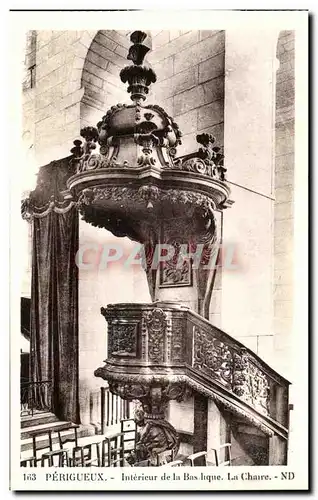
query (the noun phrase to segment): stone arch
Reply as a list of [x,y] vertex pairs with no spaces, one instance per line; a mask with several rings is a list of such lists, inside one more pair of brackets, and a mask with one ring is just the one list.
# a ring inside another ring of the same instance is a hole
[[[119,102],[129,102],[129,97],[126,91],[126,86],[120,80],[119,76],[120,70],[128,63],[126,58],[130,44],[129,38],[125,35],[130,32],[124,31],[114,31],[100,30],[94,33],[90,32],[91,40],[81,68],[81,87],[84,91],[81,101],[81,125],[94,125],[100,118],[102,113],[113,105]],[[89,40],[86,36],[86,45]]]
[[82,31],[80,36],[74,44],[74,60],[72,61],[72,65],[69,77],[67,94],[72,92],[81,88],[81,78],[86,56],[90,46],[94,38],[98,31],[94,30],[88,31]]

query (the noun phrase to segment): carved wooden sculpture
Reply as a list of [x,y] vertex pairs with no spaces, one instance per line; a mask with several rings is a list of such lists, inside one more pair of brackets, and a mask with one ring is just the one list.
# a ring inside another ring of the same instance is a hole
[[[144,411],[141,430],[135,456],[129,457],[131,462],[149,459],[154,463],[156,454],[167,449],[178,450],[179,440],[176,430],[165,419],[166,406],[171,399],[181,401],[189,391],[189,387],[222,402],[235,412],[238,397],[241,398],[239,412],[249,414],[248,405],[252,405],[264,418],[263,428],[271,432],[266,418],[270,415],[268,405],[270,386],[264,368],[252,362],[250,356],[237,345],[221,334],[208,333],[211,326],[205,319],[208,315],[214,271],[206,265],[214,252],[218,237],[215,213],[230,205],[230,190],[225,181],[226,170],[223,155],[210,134],[197,135],[199,151],[177,159],[177,147],[181,142],[181,133],[176,122],[158,105],[144,105],[150,84],[156,82],[156,75],[144,58],[151,44],[146,33],[138,31],[131,35],[132,46],[127,57],[134,63],[120,72],[121,81],[127,82],[133,104],[112,106],[96,127],[87,127],[80,131],[85,143],[75,140],[72,161],[77,173],[67,182],[84,220],[95,226],[102,227],[119,236],[126,236],[144,245],[146,273],[153,304],[115,304],[101,310],[108,323],[108,356],[103,367],[97,369],[94,374],[107,380],[111,391],[125,399],[140,401]],[[153,260],[159,245],[170,245],[174,250],[172,258],[153,267]],[[190,312],[183,304],[190,302],[193,310],[202,317],[197,325],[191,323]],[[207,376],[220,387],[215,393],[207,387]],[[203,262],[196,263],[194,256],[201,245]],[[170,298],[178,290],[178,300],[174,302]],[[249,418],[256,420],[253,411]]]
[[[95,127],[86,127],[80,132],[84,142],[74,141],[72,162],[77,172],[69,181],[69,186],[84,220],[96,226],[103,227],[120,236],[127,236],[145,245],[146,271],[152,300],[164,299],[166,293],[177,287],[187,287],[193,299],[194,307],[201,315],[207,311],[211,289],[210,270],[204,270],[185,257],[179,266],[180,252],[195,252],[198,245],[202,245],[204,259],[209,259],[216,241],[216,226],[214,210],[225,208],[229,195],[229,188],[224,182],[223,157],[210,135],[202,134],[197,137],[200,148],[198,153],[176,159],[177,147],[181,142],[181,133],[175,121],[158,105],[144,105],[150,84],[156,81],[155,71],[144,60],[152,42],[145,32],[137,31],[131,35],[132,44],[127,57],[133,64],[121,70],[120,79],[127,84],[133,105],[114,105]],[[154,453],[169,448],[178,449],[179,439],[175,430],[163,417],[169,399],[182,399],[187,389],[183,381],[170,379],[164,367],[183,360],[182,326],[176,320],[172,327],[171,312],[156,308],[143,312],[141,320],[130,323],[124,321],[125,311],[118,311],[118,320],[113,325],[113,310],[101,309],[109,323],[108,356],[105,367],[96,370],[95,374],[108,380],[111,391],[126,399],[138,399],[143,403],[145,423],[137,449],[138,460],[153,457]],[[174,250],[173,258],[154,267],[152,261],[159,244],[170,245]],[[118,365],[120,359],[128,359],[128,366]],[[147,367],[151,366],[153,376],[146,375]],[[142,341],[140,346],[140,328]]]

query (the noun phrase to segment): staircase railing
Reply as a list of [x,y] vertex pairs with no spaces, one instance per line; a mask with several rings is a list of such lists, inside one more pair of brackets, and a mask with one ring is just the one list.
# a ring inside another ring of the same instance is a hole
[[288,428],[288,402],[289,382],[275,371],[253,352],[237,340],[214,326],[208,321],[193,312],[189,312],[187,324],[187,362],[202,378],[206,377],[220,387],[233,394],[233,403],[237,398],[248,405],[260,415],[264,416],[268,422],[274,421],[282,426],[282,431]]
[[52,382],[48,380],[38,381],[34,382],[26,381],[21,381],[20,388],[20,416],[24,416],[29,415],[33,416],[35,412],[36,413],[46,412],[52,410]]

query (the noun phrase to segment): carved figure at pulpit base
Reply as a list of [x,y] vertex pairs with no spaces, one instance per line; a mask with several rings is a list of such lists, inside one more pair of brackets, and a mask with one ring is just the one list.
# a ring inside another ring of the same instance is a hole
[[128,457],[127,460],[130,465],[149,459],[152,466],[157,466],[157,458],[158,454],[164,451],[171,450],[174,457],[175,457],[179,449],[180,441],[178,434],[172,425],[164,419],[156,419],[146,418],[143,409],[138,409],[135,413],[135,420],[138,427],[140,428],[135,449]]

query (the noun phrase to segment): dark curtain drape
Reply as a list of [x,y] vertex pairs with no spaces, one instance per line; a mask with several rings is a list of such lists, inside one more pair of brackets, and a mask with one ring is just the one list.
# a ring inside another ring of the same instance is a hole
[[[52,386],[52,410],[60,419],[75,422],[79,422],[78,385],[78,269],[75,262],[75,257],[78,247],[78,213],[72,202],[58,201],[62,187],[57,180],[66,176],[61,175],[65,162],[61,164],[55,162],[51,169],[46,168],[40,174],[38,184],[41,188],[33,192],[32,205],[41,204],[42,208],[34,208],[33,221],[32,285],[31,292],[31,382],[50,381]],[[35,384],[35,401],[41,406],[46,406],[48,401],[40,401],[49,396],[46,391],[40,390],[41,384]],[[43,205],[47,198],[51,199],[48,205]]]
[[21,321],[21,332],[27,340],[30,340],[30,299],[26,297],[21,297],[20,305]]

